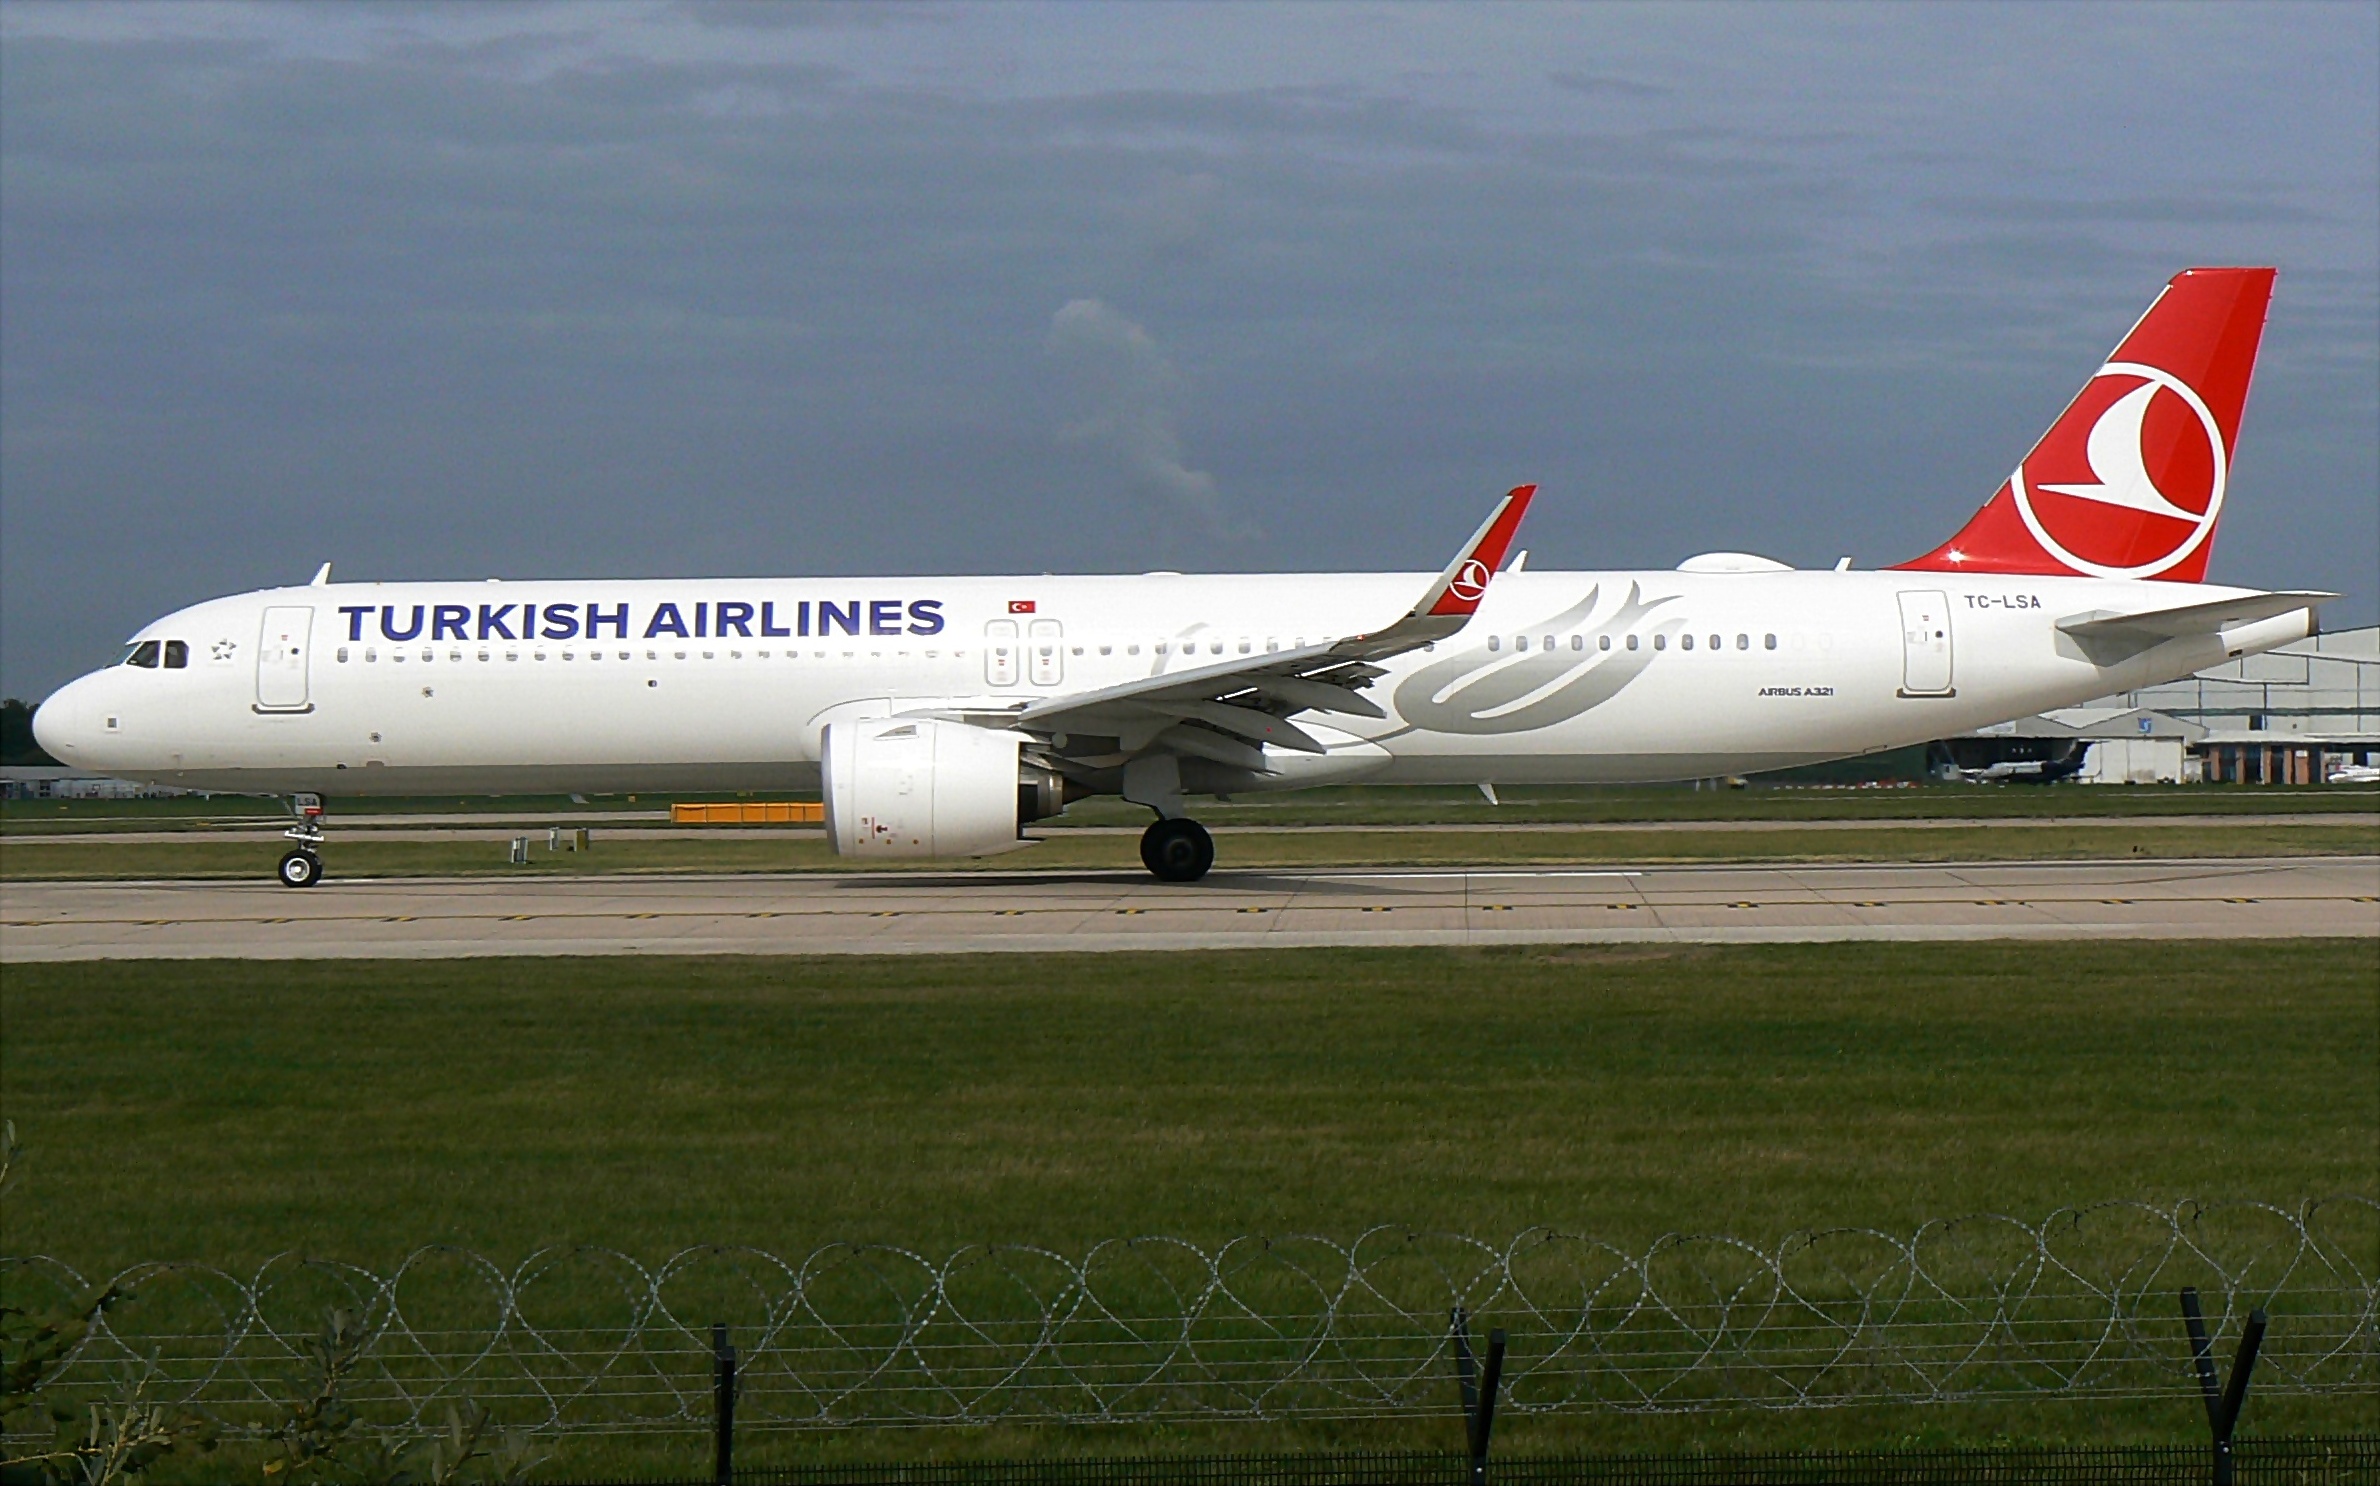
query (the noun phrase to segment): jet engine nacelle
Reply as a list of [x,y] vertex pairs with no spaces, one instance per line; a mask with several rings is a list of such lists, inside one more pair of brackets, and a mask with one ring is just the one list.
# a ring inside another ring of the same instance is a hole
[[831,844],[838,855],[862,857],[985,856],[1031,844],[1019,838],[1022,824],[1057,813],[1065,801],[1059,777],[1022,757],[1025,735],[949,721],[874,719],[831,722],[824,730],[821,753],[825,822]]

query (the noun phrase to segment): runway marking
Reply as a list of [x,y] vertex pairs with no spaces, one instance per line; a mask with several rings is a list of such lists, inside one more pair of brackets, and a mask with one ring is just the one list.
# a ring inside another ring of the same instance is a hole
[[1234,910],[1240,914],[1260,914],[1272,911],[1266,907],[1256,906],[1244,906]]
[[1512,911],[1512,905],[1500,904],[1491,904],[1487,905],[1479,905],[1482,911],[1492,912],[1497,911]]

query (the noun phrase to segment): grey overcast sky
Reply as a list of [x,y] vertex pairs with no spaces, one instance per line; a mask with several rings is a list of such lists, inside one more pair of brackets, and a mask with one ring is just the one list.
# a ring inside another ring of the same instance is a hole
[[1714,547],[1873,566],[1927,550],[1981,502],[2174,270],[2195,263],[2275,262],[2283,272],[2211,575],[2220,581],[2344,590],[2329,623],[2371,622],[2380,570],[2380,6],[2360,4],[1681,6],[466,4],[0,4],[0,689],[38,698],[159,612],[212,594],[304,579],[326,558],[343,578],[1433,567],[1507,485],[1543,483],[1524,541],[1536,566],[1666,565]]

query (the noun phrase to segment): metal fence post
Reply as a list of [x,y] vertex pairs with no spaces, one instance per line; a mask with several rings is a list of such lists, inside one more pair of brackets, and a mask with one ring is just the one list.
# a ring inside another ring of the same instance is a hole
[[1501,1328],[1491,1329],[1484,1370],[1477,1367],[1470,1344],[1467,1312],[1458,1305],[1451,1314],[1452,1336],[1456,1355],[1457,1377],[1471,1459],[1471,1480],[1475,1486],[1484,1486],[1497,1398],[1507,1346],[1507,1332]]
[[2213,1486],[2234,1486],[2233,1435],[2269,1319],[2262,1308],[2250,1310],[2227,1383],[2219,1385],[2197,1289],[2186,1285],[2179,1294],[2212,1437]]
[[734,1411],[737,1388],[737,1356],[730,1342],[727,1323],[717,1322],[713,1324],[715,1452],[714,1486],[731,1486],[733,1470],[733,1443]]

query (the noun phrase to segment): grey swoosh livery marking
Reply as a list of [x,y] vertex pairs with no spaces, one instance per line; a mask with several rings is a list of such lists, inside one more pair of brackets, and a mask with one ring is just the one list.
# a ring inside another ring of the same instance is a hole
[[[1675,595],[1643,600],[1640,585],[1632,583],[1628,597],[1600,626],[1582,632],[1591,637],[1587,651],[1539,650],[1503,657],[1476,646],[1420,669],[1398,685],[1393,697],[1395,709],[1410,729],[1459,734],[1490,735],[1531,731],[1569,720],[1611,699],[1652,663],[1652,648],[1600,650],[1592,637],[1624,635],[1649,613],[1676,600]],[[1530,627],[1534,633],[1569,633],[1592,613],[1599,599],[1599,586],[1572,608]],[[1654,626],[1661,634],[1684,628],[1682,619]]]

